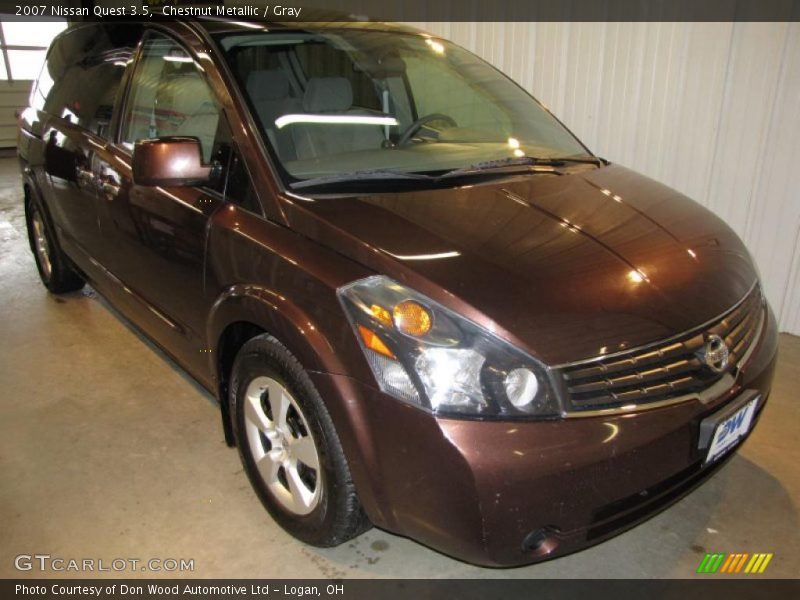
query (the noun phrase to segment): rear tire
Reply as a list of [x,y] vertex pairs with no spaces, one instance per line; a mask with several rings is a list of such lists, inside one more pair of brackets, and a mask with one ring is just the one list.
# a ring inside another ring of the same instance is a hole
[[42,282],[49,291],[55,294],[77,291],[84,287],[85,281],[81,275],[77,272],[59,246],[53,225],[38,198],[32,196],[26,204],[26,220],[29,242]]
[[256,493],[265,507],[279,525],[290,534],[308,544],[321,547],[336,546],[367,530],[371,526],[360,504],[339,439],[324,403],[307,374],[295,357],[271,335],[263,334],[245,342],[235,360],[232,371],[229,399],[236,441],[244,468]]

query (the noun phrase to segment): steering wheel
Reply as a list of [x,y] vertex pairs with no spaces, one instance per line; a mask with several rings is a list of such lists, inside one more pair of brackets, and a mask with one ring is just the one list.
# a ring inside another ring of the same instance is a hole
[[452,117],[439,113],[431,113],[418,119],[408,126],[406,130],[402,133],[396,146],[403,146],[408,143],[415,134],[426,124],[433,121],[443,121],[452,127],[458,127],[457,123]]

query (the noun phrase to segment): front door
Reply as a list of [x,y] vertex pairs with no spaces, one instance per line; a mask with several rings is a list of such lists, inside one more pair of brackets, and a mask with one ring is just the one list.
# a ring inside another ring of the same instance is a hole
[[117,245],[106,267],[124,284],[127,291],[146,309],[139,324],[189,368],[203,364],[204,325],[207,308],[204,298],[203,279],[206,235],[209,218],[224,202],[221,194],[214,190],[214,181],[207,187],[146,187],[133,184],[131,176],[131,155],[135,142],[141,139],[169,136],[192,136],[200,139],[205,163],[216,159],[218,130],[225,125],[224,117],[202,73],[188,52],[177,42],[163,35],[150,33],[144,40],[140,57],[136,65],[121,122],[121,139],[111,160],[100,161],[94,166],[107,210],[104,231]]

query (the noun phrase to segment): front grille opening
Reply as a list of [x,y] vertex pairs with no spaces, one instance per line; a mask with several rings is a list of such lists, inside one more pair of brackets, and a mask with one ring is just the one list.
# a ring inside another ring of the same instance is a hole
[[[560,372],[567,391],[570,408],[575,411],[597,410],[653,403],[699,392],[708,388],[721,379],[727,371],[736,369],[754,342],[763,322],[764,314],[760,290],[757,285],[743,301],[713,324],[662,344],[656,344],[643,349],[636,349],[624,354],[561,368]],[[701,354],[708,338],[715,334],[723,339],[729,351],[728,367],[722,372],[716,372],[702,361]]]
[[587,530],[587,541],[603,537],[633,525],[665,508],[682,497],[719,469],[727,460],[720,460],[715,464],[703,469],[700,462],[694,464],[671,477],[643,491],[601,507],[594,512],[592,520],[594,524]]

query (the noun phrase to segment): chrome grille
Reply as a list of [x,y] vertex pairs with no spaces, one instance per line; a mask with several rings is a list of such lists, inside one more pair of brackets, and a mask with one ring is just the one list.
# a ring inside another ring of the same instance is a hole
[[[659,402],[702,391],[717,382],[728,372],[738,367],[759,333],[763,322],[764,310],[760,288],[756,287],[736,306],[712,324],[660,344],[655,344],[625,353],[566,366],[559,368],[567,393],[571,411],[603,410]],[[714,335],[721,336],[730,352],[727,366],[722,372],[716,372],[706,364],[702,357],[702,351],[709,337]]]

